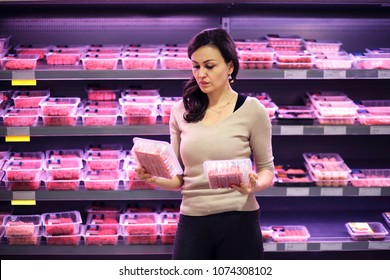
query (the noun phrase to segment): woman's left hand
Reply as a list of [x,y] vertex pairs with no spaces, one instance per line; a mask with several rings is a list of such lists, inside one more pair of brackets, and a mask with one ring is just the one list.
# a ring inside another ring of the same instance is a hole
[[231,187],[236,190],[240,192],[242,195],[246,195],[255,192],[257,184],[258,174],[256,173],[249,173],[249,185],[248,185],[243,182],[239,185],[241,186],[236,185],[232,185]]

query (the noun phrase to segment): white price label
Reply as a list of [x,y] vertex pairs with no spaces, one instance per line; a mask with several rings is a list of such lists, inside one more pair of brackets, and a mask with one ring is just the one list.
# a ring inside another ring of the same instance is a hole
[[370,134],[376,135],[380,134],[381,135],[386,135],[390,134],[390,126],[371,126],[370,129]]
[[340,242],[329,242],[325,243],[320,243],[320,250],[323,251],[341,251],[342,249],[342,243]]
[[345,79],[346,77],[346,70],[324,70],[324,75],[323,75],[325,79]]
[[322,187],[321,190],[321,196],[342,196],[343,192],[343,188],[337,187],[332,188]]
[[324,135],[346,135],[346,126],[325,126],[324,129]]
[[287,79],[306,79],[307,77],[307,71],[305,70],[285,70],[284,73],[284,78]]
[[264,251],[269,252],[273,252],[277,251],[277,244],[275,243],[269,243],[265,242],[263,243]]
[[304,127],[302,126],[298,126],[292,125],[290,126],[282,126],[281,129],[281,135],[303,135],[304,131]]
[[285,251],[307,251],[307,243],[286,243],[285,246]]
[[369,241],[368,248],[370,249],[374,249],[374,250],[378,249],[389,250],[390,248],[390,242],[388,241]]
[[287,196],[309,196],[309,188],[304,187],[296,188],[292,187],[290,188],[291,187],[287,188]]
[[378,78],[389,79],[390,77],[390,70],[378,70]]
[[359,196],[380,196],[381,194],[381,189],[379,188],[367,188],[361,187],[363,188],[359,188]]

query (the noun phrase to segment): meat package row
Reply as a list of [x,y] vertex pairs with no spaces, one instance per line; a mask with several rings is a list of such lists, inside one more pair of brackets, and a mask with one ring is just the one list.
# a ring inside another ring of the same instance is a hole
[[[44,236],[47,245],[81,245],[82,238],[85,245],[117,245],[122,238],[124,244],[128,245],[135,244],[157,244],[158,240],[163,244],[173,244],[175,237],[179,219],[179,212],[134,212],[116,213],[101,211],[92,212],[87,215],[86,224],[82,224],[82,218],[78,211],[44,213],[40,215],[4,215],[0,216],[2,220],[0,231],[0,238],[4,237],[9,245],[42,245],[41,240]],[[303,242],[310,241],[311,236],[306,226],[302,225],[273,225],[271,226],[261,226],[262,236],[265,242]],[[383,240],[389,232],[381,222],[369,222],[354,221],[345,223],[345,231],[354,241]],[[390,228],[390,212],[383,212],[382,215],[386,223]]]
[[[169,45],[165,44],[145,45],[140,44],[116,45],[23,45],[12,47],[8,46],[10,36],[6,38],[8,47],[2,48],[1,57],[3,70],[33,70],[39,65],[47,64],[51,66],[64,65],[74,66],[82,63],[83,69],[88,70],[114,70],[118,69],[133,70],[178,69],[192,69],[192,63],[187,54],[187,46],[183,44]],[[254,40],[239,40],[235,41],[240,60],[240,68],[245,69],[272,69],[274,64],[276,68],[287,69],[310,69],[314,67],[320,69],[349,69],[353,67],[359,69],[390,69],[390,52],[388,48],[365,49],[364,53],[357,55],[353,55],[341,49],[342,42],[334,40],[303,39],[298,35],[286,36],[280,36],[276,34],[267,34],[264,39]]]

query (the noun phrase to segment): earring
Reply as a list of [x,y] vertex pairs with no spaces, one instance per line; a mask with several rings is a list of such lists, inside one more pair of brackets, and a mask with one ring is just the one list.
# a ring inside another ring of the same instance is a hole
[[230,73],[228,76],[228,79],[231,84],[232,83],[235,81],[233,79]]

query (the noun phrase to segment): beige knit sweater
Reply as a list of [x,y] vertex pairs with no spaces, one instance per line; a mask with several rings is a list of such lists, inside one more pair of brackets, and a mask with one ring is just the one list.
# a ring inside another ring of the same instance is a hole
[[188,123],[182,118],[185,111],[183,102],[180,101],[174,105],[171,111],[170,130],[171,143],[176,154],[184,169],[184,182],[182,193],[181,214],[193,216],[200,216],[230,211],[251,211],[260,208],[254,195],[243,195],[233,189],[210,189],[203,168],[203,163],[208,160],[225,160],[250,158],[252,152],[257,172],[263,169],[273,170],[273,158],[271,142],[271,124],[265,107],[255,98],[247,97],[243,105],[229,116],[213,125],[206,125],[201,122],[193,123]]

